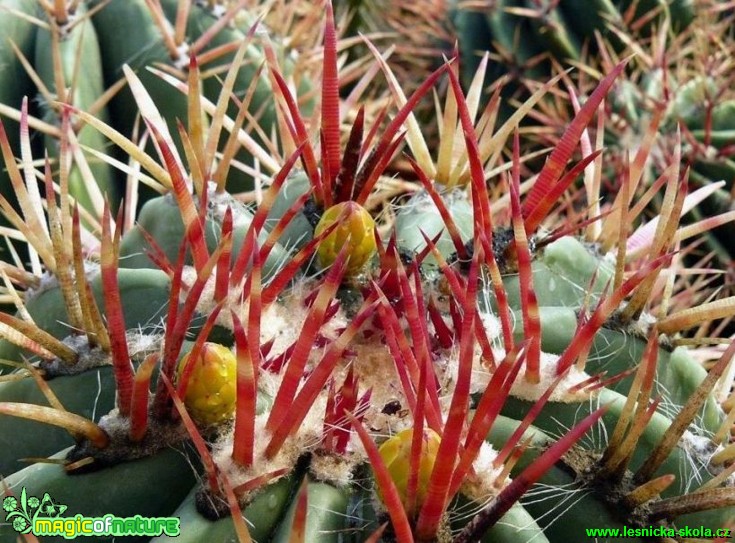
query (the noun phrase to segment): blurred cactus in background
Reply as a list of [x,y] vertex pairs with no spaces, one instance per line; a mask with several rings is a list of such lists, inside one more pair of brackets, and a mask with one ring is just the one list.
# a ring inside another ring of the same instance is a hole
[[[147,70],[155,65],[186,81],[190,57],[195,56],[201,65],[201,85],[205,102],[214,102],[219,95],[223,75],[231,65],[235,51],[256,20],[256,12],[245,9],[246,2],[228,4],[221,2],[181,2],[177,0],[81,1],[7,1],[0,3],[3,23],[8,29],[1,47],[3,87],[0,113],[18,121],[23,97],[28,97],[29,128],[43,134],[43,141],[35,136],[31,144],[37,152],[48,151],[54,169],[67,170],[70,194],[87,211],[101,215],[104,196],[117,208],[121,199],[135,200],[147,182],[133,168],[119,168],[115,160],[126,160],[126,154],[109,152],[107,141],[99,132],[63,112],[70,106],[90,114],[140,144],[145,145],[145,127],[137,105],[125,83],[123,64],[138,73],[163,118],[174,125],[178,120],[186,125],[189,113],[185,99],[170,92],[170,87]],[[240,100],[250,93],[253,97],[246,124],[260,127],[260,132],[251,131],[252,138],[263,143],[275,125],[275,113],[269,80],[261,68],[265,60],[263,48],[253,45],[247,52],[233,87],[233,96]],[[231,171],[230,190],[237,192],[252,189],[254,172],[253,156],[241,146]],[[273,49],[288,74],[292,74],[299,61],[279,44]],[[71,165],[58,163],[62,134],[76,159]],[[10,141],[17,143],[18,124],[8,124]],[[1,179],[4,192],[12,192],[8,176],[4,172]],[[233,102],[227,113],[234,119],[238,109]],[[298,77],[297,84],[306,89],[310,83]],[[260,36],[266,36],[265,26],[260,24]],[[183,153],[183,147],[177,143],[178,152]]]
[[[524,132],[523,149],[537,149],[555,145],[578,106],[571,107],[569,96],[573,92],[582,103],[602,76],[623,59],[632,55],[627,67],[613,87],[607,103],[603,142],[608,150],[607,172],[603,179],[603,190],[617,192],[629,163],[635,160],[634,150],[651,145],[654,149],[641,174],[640,195],[653,184],[673,157],[679,130],[682,143],[681,160],[689,170],[689,182],[693,188],[709,187],[713,194],[692,207],[687,222],[710,221],[712,232],[682,247],[693,256],[687,261],[694,267],[704,268],[714,262],[715,282],[725,295],[732,292],[732,227],[729,218],[733,210],[732,193],[734,170],[732,166],[732,81],[733,11],[731,3],[702,0],[691,2],[563,2],[543,4],[509,5],[460,2],[453,13],[463,63],[465,82],[471,78],[484,52],[489,53],[495,72],[485,80],[491,85],[501,74],[512,82],[504,87],[504,95],[521,97],[543,86],[550,75],[571,67],[564,76],[565,91],[550,94],[528,118]],[[544,43],[534,55],[524,55],[524,47],[509,47],[511,37],[522,44]],[[486,34],[470,31],[470,25],[477,25],[484,21],[497,31]],[[652,198],[652,210],[660,208],[661,198]]]

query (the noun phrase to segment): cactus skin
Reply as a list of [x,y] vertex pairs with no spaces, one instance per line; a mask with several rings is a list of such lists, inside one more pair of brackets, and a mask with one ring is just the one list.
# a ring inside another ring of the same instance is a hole
[[[160,331],[162,318],[168,310],[170,291],[170,278],[159,270],[131,270],[119,269],[120,289],[125,320],[132,331],[136,330],[143,334],[154,334]],[[68,411],[97,421],[114,407],[114,383],[111,367],[98,367],[77,374],[53,376],[46,382]],[[0,451],[0,473],[8,474],[17,469],[17,459],[45,454],[52,454],[73,442],[66,431],[24,419],[0,415],[0,442],[4,445]],[[69,337],[68,316],[59,286],[53,284],[36,293],[26,301],[26,307],[36,323],[56,338],[64,339]],[[0,383],[0,401],[46,405],[47,401],[33,380],[28,376],[24,379]],[[19,361],[25,356],[25,351],[3,339],[0,343],[0,358]],[[90,274],[90,288],[100,304],[104,298],[102,282],[98,271]],[[15,438],[19,435],[26,436],[20,443]],[[185,343],[184,352],[191,348],[191,343]]]
[[[149,234],[171,263],[177,262],[179,248],[184,240],[186,234],[180,211],[176,202],[171,193],[148,200],[141,210],[135,227],[126,233],[121,240],[120,255],[120,268],[142,269],[147,268],[156,269],[156,265],[147,255],[152,249],[142,232]],[[226,203],[233,209],[233,225],[232,246],[233,261],[238,256],[253,217],[252,211],[233,200],[226,199]],[[209,250],[213,251],[219,242],[222,230],[222,216],[214,211],[206,214],[205,227],[205,237]],[[264,277],[269,278],[282,267],[288,256],[286,249],[278,242],[273,248],[263,266]],[[268,233],[262,232],[257,239],[262,246]],[[191,255],[189,254],[185,263],[192,264]]]
[[[666,142],[673,140],[680,124],[685,135],[682,163],[688,164],[690,184],[696,189],[724,181],[724,185],[692,210],[692,220],[700,220],[731,211],[733,207],[733,183],[735,179],[735,162],[732,158],[731,146],[735,138],[735,98],[728,84],[713,77],[698,75],[699,58],[678,59],[674,57],[666,68],[667,74],[660,69],[644,72],[634,72],[626,79],[620,81],[615,94],[620,98],[613,103],[623,128],[614,131],[608,139],[613,153],[621,154],[617,141],[625,137],[640,137],[651,111],[650,103],[651,99],[664,102],[665,110],[659,131],[664,137],[660,152],[667,152]],[[729,266],[735,254],[730,241],[735,233],[733,222],[727,222],[706,235],[707,248],[716,253],[723,266]],[[677,80],[674,67],[698,73],[689,79]],[[715,27],[711,28],[703,20],[698,26],[717,35],[721,34]],[[660,173],[658,167],[649,167],[648,177],[654,178]],[[729,44],[733,43],[733,38],[727,34],[721,38]]]
[[[542,326],[542,348],[546,353],[561,354],[574,336],[578,312],[585,297],[590,293],[592,305],[601,294],[606,284],[611,278],[609,263],[597,257],[576,238],[564,237],[548,245],[534,263],[534,288],[538,300]],[[597,332],[587,364],[588,372],[592,374],[605,371],[612,376],[633,367],[640,361],[645,345],[645,339],[627,329],[631,326],[614,327],[614,323],[610,323]],[[655,389],[657,393],[666,395],[667,400],[678,406],[683,405],[708,373],[682,348],[674,349],[662,346],[659,350]],[[714,398],[709,398],[703,410],[701,422],[705,428],[715,432],[722,422],[723,415]],[[520,310],[520,295],[516,276],[503,279],[511,307]],[[626,378],[613,385],[614,390],[626,394],[633,379]],[[518,325],[517,332],[519,339],[522,331]],[[493,295],[489,292],[486,297],[493,300]],[[591,280],[596,272],[594,285]]]
[[[574,336],[579,312],[586,297],[590,297],[589,302],[592,308],[613,276],[611,264],[597,256],[578,239],[566,236],[544,247],[532,264],[534,290],[539,307],[541,323],[541,345],[544,352],[560,354],[566,349]],[[605,370],[610,375],[614,375],[638,365],[646,341],[622,328],[614,329],[610,323],[596,334],[587,364],[588,372],[594,374]],[[657,368],[656,391],[666,395],[667,400],[677,407],[683,405],[708,373],[682,349],[671,350],[663,347],[659,351],[660,363]],[[440,231],[424,230],[424,226],[441,219],[433,205],[421,214],[416,207],[407,206],[401,210],[396,226],[398,240],[416,239],[419,227],[429,236]],[[523,336],[519,275],[504,275],[503,282],[509,304],[516,317],[516,338],[520,340]],[[723,421],[723,413],[711,396],[703,409],[701,421],[705,428],[715,431]],[[480,306],[494,313],[498,308],[492,288],[488,285],[479,296]],[[626,394],[633,379],[627,377],[615,384],[614,389]],[[444,250],[445,258],[449,256],[451,241],[445,240]],[[420,250],[426,245],[422,236],[420,244],[413,247]],[[448,198],[447,207],[452,209],[453,200]],[[471,225],[471,215],[464,220]],[[462,220],[462,216],[453,214],[454,218]],[[441,253],[443,246],[437,245]]]
[[[53,56],[54,48],[52,32],[58,32],[59,52],[63,85],[68,88],[75,84],[73,97],[67,102],[71,105],[86,112],[104,92],[105,86],[102,70],[102,58],[96,32],[87,11],[86,4],[80,3],[74,14],[75,20],[82,19],[81,23],[75,25],[70,31],[63,29],[51,31],[39,28],[36,39],[34,66],[43,83],[50,89],[54,89],[57,82]],[[90,170],[102,194],[107,196],[111,201],[118,201],[121,195],[114,178],[114,170],[107,164],[93,157],[90,161]],[[94,209],[94,205],[78,167],[73,167],[69,175],[70,193],[76,196],[80,204],[85,208],[90,210]],[[98,132],[86,126],[78,135],[79,144],[103,153],[107,145],[106,139]],[[57,108],[48,104],[43,120],[54,125],[60,125],[61,116]],[[59,142],[47,135],[45,139],[45,147],[53,158],[59,159]],[[106,107],[95,114],[99,119],[105,122],[110,121]]]
[[[307,518],[304,541],[323,541],[331,543],[339,543],[342,539],[342,533],[346,531],[349,520],[348,510],[350,495],[349,490],[320,482],[307,480],[307,487],[309,508],[307,514]],[[295,513],[296,500],[292,500],[291,504],[273,535],[272,542],[277,543],[286,543],[290,542],[293,520]]]
[[[65,430],[29,420],[0,415],[0,473],[5,474],[13,473],[22,467],[17,459],[53,454],[63,448],[73,444],[73,440]],[[92,369],[80,375],[70,376],[59,376],[47,382],[50,387],[68,411],[75,413],[91,420],[98,420],[114,406],[114,383],[111,367]],[[45,398],[32,379],[28,378],[20,381],[13,381],[0,384],[0,402],[18,402],[42,405],[46,404]],[[80,394],[80,391],[91,391],[95,394]],[[19,435],[26,436],[21,440],[17,439]]]
[[[584,63],[588,70],[571,70],[570,77],[581,86],[576,95],[583,96],[592,89],[581,72],[607,73],[612,67],[604,58],[643,54],[649,60],[632,62],[611,91],[612,120],[606,128],[605,147],[610,150],[610,163],[623,166],[632,140],[639,145],[658,106],[664,111],[655,145],[654,155],[671,156],[678,126],[682,124],[682,163],[689,167],[689,181],[694,189],[723,181],[727,184],[691,211],[692,222],[732,211],[735,170],[731,147],[734,140],[735,104],[728,76],[730,68],[718,48],[701,45],[705,36],[714,43],[721,43],[721,50],[730,50],[733,44],[731,11],[716,12],[717,3],[696,0],[631,2],[565,0],[561,2],[518,0],[500,0],[485,8],[457,7],[452,15],[462,60],[462,80],[468,85],[480,62],[481,51],[502,52],[500,62],[493,63],[486,80],[488,84],[505,74],[512,80],[503,91],[506,95],[524,95],[528,92],[521,80],[527,77],[540,85],[556,73],[539,55],[548,55],[563,68]],[[716,253],[722,268],[731,266],[734,253],[730,241],[735,234],[731,220],[705,235],[707,249]],[[571,112],[562,107],[554,110],[544,122],[564,128],[571,117]],[[648,161],[644,178],[650,184],[661,174],[663,165]],[[627,44],[607,28],[611,25],[624,33],[631,45]],[[527,138],[530,145],[548,145],[548,138]],[[600,31],[605,50],[600,52],[594,31]],[[656,36],[653,31],[665,26],[669,33]],[[526,16],[512,12],[512,8],[528,9]],[[653,10],[658,11],[646,24],[639,25]],[[608,174],[610,179],[619,178],[623,171]]]
[[[233,523],[231,517],[226,517],[214,522],[205,518],[199,513],[196,503],[196,497],[200,490],[196,486],[186,497],[171,515],[181,519],[181,535],[174,537],[163,535],[152,539],[150,543],[196,543],[209,540],[220,541],[224,543],[237,543]],[[245,508],[243,517],[248,521],[250,534],[254,541],[266,541],[283,517],[287,506],[294,490],[293,477],[286,477],[270,485],[256,494],[250,504]]]
[[[433,202],[425,191],[421,191],[411,197],[407,203],[399,208],[396,218],[396,224],[397,242],[400,248],[415,253],[421,252],[426,246],[426,242],[421,232],[431,240],[441,232],[441,236],[435,243],[437,248],[446,260],[456,251],[451,239],[445,228],[444,222]],[[463,241],[467,241],[472,238],[473,229],[471,204],[468,200],[466,191],[460,190],[453,190],[441,195],[445,204],[459,230]],[[436,272],[437,265],[434,255],[427,255],[422,264],[425,271],[432,269]]]
[[[715,12],[716,3],[693,0],[670,1],[656,0],[635,3],[635,12],[628,12],[633,3],[607,0],[565,0],[561,2],[518,0],[500,0],[485,8],[457,8],[451,13],[462,58],[462,78],[468,86],[480,62],[480,51],[502,52],[500,62],[493,63],[486,80],[488,85],[505,73],[512,81],[504,90],[505,95],[526,93],[522,77],[542,83],[555,73],[539,55],[547,54],[565,68],[571,63],[589,65],[589,70],[605,73],[612,67],[600,59],[614,54],[621,58],[641,51],[652,59],[633,67],[634,61],[612,91],[614,121],[606,129],[605,145],[612,156],[611,163],[624,164],[630,141],[641,141],[657,106],[664,107],[655,154],[671,156],[678,125],[682,123],[683,163],[689,166],[689,181],[695,189],[723,181],[727,184],[691,211],[692,222],[727,213],[733,209],[733,184],[735,169],[731,146],[735,138],[735,102],[728,79],[729,67],[715,48],[702,47],[702,37],[708,36],[728,51],[732,46],[730,11]],[[735,235],[733,222],[727,222],[705,236],[707,249],[716,253],[722,268],[730,267],[734,254],[730,241]],[[661,174],[660,164],[647,163],[645,178],[649,184]],[[562,116],[557,125],[566,126],[570,114],[559,107],[550,117]],[[611,24],[629,37],[630,47],[608,28]],[[535,15],[506,12],[507,8],[529,8]],[[664,25],[669,31],[663,40],[651,31]],[[606,51],[600,51],[594,32],[600,32]],[[584,86],[584,78],[574,69],[569,75]],[[654,9],[657,14],[644,25],[635,22],[645,19]],[[591,89],[587,86],[577,91],[580,97]],[[617,179],[623,173],[619,170],[608,177]],[[532,136],[528,143],[539,144]],[[549,142],[542,138],[541,146]]]
[[[143,333],[149,333],[159,330],[161,318],[165,315],[168,308],[170,289],[170,278],[160,270],[127,270],[122,268],[119,272],[121,294],[124,301],[124,312],[125,320],[131,327],[139,327]],[[69,320],[60,289],[53,281],[50,286],[42,288],[27,299],[26,306],[30,314],[39,327],[58,339],[65,339],[71,332],[67,324]],[[19,360],[24,351],[3,338],[0,342],[0,358],[11,360]],[[92,272],[89,283],[98,305],[104,298],[103,286],[99,272]]]
[[[558,496],[546,497],[542,500],[529,500],[524,505],[533,518],[542,519],[543,532],[552,542],[567,535],[569,522],[578,522],[577,526],[602,526],[621,529],[626,525],[625,519],[620,517],[618,512],[607,504],[596,492],[592,492],[583,500],[568,503],[568,498],[560,492]],[[545,448],[552,444],[555,439],[532,425],[523,433],[523,439],[530,440],[529,447],[516,464],[513,473],[520,472]],[[562,463],[558,463],[540,479],[540,483],[551,487],[569,488],[577,484],[573,471]],[[500,415],[488,436],[488,441],[497,447],[502,447],[521,423],[517,419]],[[564,509],[562,518],[547,514],[557,506]],[[631,541],[643,542],[643,540],[631,537]],[[560,522],[554,522],[558,517]]]
[[[607,389],[602,389],[598,397],[587,403],[556,403],[548,404],[540,417],[534,421],[539,433],[534,439],[534,447],[543,447],[544,435],[552,436],[557,435],[578,420],[595,405],[607,403],[612,407],[601,420],[602,424],[598,437],[580,442],[582,448],[594,451],[593,442],[599,451],[604,444],[603,436],[612,434],[625,402],[625,397]],[[701,463],[693,464],[693,457],[682,445],[676,447],[659,470],[658,474],[673,473],[677,474],[675,483],[661,494],[665,497],[687,494],[689,485],[699,480],[706,481],[712,477]],[[591,492],[589,497],[576,507],[564,512],[564,523],[572,522],[592,526],[598,525],[587,520],[589,513],[607,507],[608,511],[600,514],[599,525],[610,526],[621,526],[625,524],[626,516],[619,517],[617,521],[610,521],[620,514],[619,504],[606,505],[604,493]],[[670,420],[656,412],[637,443],[630,467],[634,471],[650,454],[670,424]],[[732,520],[732,512],[728,507],[687,515],[679,519],[681,525],[724,526]],[[503,413],[512,419],[521,420],[531,406],[529,402],[511,398],[504,406]],[[543,503],[543,509],[532,509],[538,516],[553,506],[554,500],[564,499],[562,495]],[[563,530],[549,526],[552,541],[562,536]],[[561,486],[567,476],[549,483]],[[490,440],[495,443],[499,436],[491,432]],[[551,471],[545,477],[553,477],[555,472]],[[583,479],[578,477],[578,484],[584,485]],[[523,463],[515,468],[522,469]],[[598,503],[591,506],[590,501]]]
[[[297,201],[301,197],[310,192],[311,188],[310,182],[304,171],[294,170],[285,181],[283,186],[279,192],[267,218],[266,227],[269,231],[276,227],[278,222]],[[314,237],[314,228],[318,220],[317,216],[323,210],[318,210],[312,200],[308,200],[306,206],[299,210],[283,231],[279,241],[284,247],[300,249],[306,245]]]

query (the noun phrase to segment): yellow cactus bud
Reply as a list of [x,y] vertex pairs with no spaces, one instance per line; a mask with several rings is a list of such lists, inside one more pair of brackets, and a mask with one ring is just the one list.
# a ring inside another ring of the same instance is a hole
[[235,354],[228,348],[222,345],[214,343],[204,343],[200,356],[190,362],[190,353],[181,358],[177,371],[177,379],[180,379],[185,367],[189,364],[194,364],[187,386],[184,402],[190,415],[197,423],[205,426],[218,424],[232,417],[234,413],[236,401],[236,376],[237,366]]
[[346,219],[324,239],[317,250],[317,256],[322,267],[327,267],[334,263],[342,247],[348,243],[348,260],[346,270],[347,275],[354,275],[365,265],[376,252],[376,243],[374,235],[375,224],[369,212],[355,202],[347,201],[335,205],[326,210],[316,227],[315,232],[317,236],[337,220],[344,211],[348,210]]
[[430,479],[441,440],[440,436],[433,430],[429,428],[424,428],[417,482],[416,497],[413,504],[409,503],[407,492],[408,483],[410,472],[413,429],[409,428],[400,432],[383,443],[379,449],[380,454],[388,469],[409,518],[415,515],[419,510],[426,498]]

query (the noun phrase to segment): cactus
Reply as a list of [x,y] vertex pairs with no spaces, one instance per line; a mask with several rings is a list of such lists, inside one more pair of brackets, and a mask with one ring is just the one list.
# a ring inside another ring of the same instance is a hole
[[[616,92],[617,98],[627,94],[627,107],[621,107],[619,98],[612,103],[611,141],[627,138],[643,139],[643,127],[647,122],[658,123],[661,136],[653,152],[660,157],[669,154],[677,129],[681,130],[683,139],[682,160],[690,168],[690,182],[694,188],[709,187],[714,193],[693,210],[693,218],[700,221],[732,211],[732,190],[735,170],[731,155],[732,134],[730,130],[733,105],[733,95],[726,81],[730,72],[724,51],[732,45],[731,17],[719,21],[716,12],[703,10],[685,33],[673,39],[662,34],[648,47],[643,48],[646,54],[620,83]],[[724,269],[731,264],[733,254],[728,242],[733,231],[731,221],[723,221],[716,230],[705,238],[706,248],[715,254]],[[652,181],[662,170],[661,163],[654,163],[647,175]],[[709,77],[700,76],[702,66],[714,66]],[[630,105],[640,104],[639,113],[631,115]],[[690,50],[688,54],[674,54],[678,50]],[[719,43],[723,45],[713,46],[709,43]]]
[[[579,68],[564,76],[580,99],[592,91],[599,74],[607,73],[624,57],[635,55],[613,88],[607,108],[608,120],[605,124],[605,145],[611,150],[608,165],[616,172],[607,174],[611,180],[624,174],[630,145],[655,145],[639,186],[642,193],[661,175],[674,151],[678,128],[682,131],[682,158],[690,169],[689,180],[693,187],[711,186],[714,193],[690,212],[691,222],[718,222],[717,228],[703,237],[705,246],[720,261],[718,268],[730,268],[732,257],[727,241],[733,232],[728,213],[732,206],[731,188],[734,171],[731,156],[732,135],[730,128],[731,106],[729,52],[732,45],[732,13],[727,6],[705,0],[694,2],[599,2],[527,3],[506,9],[497,5],[481,15],[471,8],[455,10],[458,36],[465,69],[462,74],[469,80],[481,58],[480,53],[486,49],[494,59],[498,54],[503,61],[494,63],[495,71],[485,79],[492,82],[505,68],[511,78],[523,79],[521,87],[527,92],[541,85],[552,71],[543,57],[551,57],[557,69],[572,65]],[[568,100],[551,98],[533,116],[540,125],[527,133],[538,133],[527,138],[526,145],[553,145],[574,113],[568,106]],[[494,39],[484,40],[469,31],[469,26],[483,25],[486,18]],[[579,38],[586,36],[587,44],[581,48],[570,44],[583,42],[568,37],[575,32]],[[700,250],[689,260],[693,266],[705,253]],[[503,90],[522,94],[517,85],[511,84]],[[531,52],[523,52],[537,42],[543,43]],[[658,131],[662,136],[653,139],[649,131]],[[725,289],[731,289],[727,281],[720,282]],[[613,183],[609,190],[619,190],[619,186]],[[721,214],[720,219],[708,219]]]
[[566,65],[584,60],[587,55],[596,55],[598,45],[598,36],[618,49],[626,45],[625,35],[636,41],[645,41],[667,19],[673,32],[681,32],[689,26],[704,3],[658,0],[636,2],[604,0],[580,1],[573,0],[558,2],[543,0],[502,0],[494,2],[454,2],[450,16],[458,36],[463,62],[467,66],[466,77],[472,77],[479,62],[478,51],[488,51],[501,60],[489,77],[490,83],[505,72],[520,83],[525,76],[541,81],[548,77],[553,60]]
[[[181,131],[186,163],[180,159],[155,100],[131,69],[125,76],[159,151],[156,158],[85,111],[71,110],[127,153],[169,192],[149,208],[162,207],[135,226],[105,205],[96,225],[87,229],[63,182],[56,199],[50,160],[44,160],[45,205],[35,187],[34,157],[22,153],[19,170],[3,129],[0,144],[23,215],[1,200],[3,210],[31,244],[36,270],[4,264],[7,291],[18,307],[17,316],[1,313],[4,356],[19,366],[0,383],[0,424],[14,424],[10,454],[41,433],[39,422],[67,429],[75,446],[5,477],[10,507],[47,492],[71,514],[179,518],[181,535],[163,530],[153,541],[339,541],[562,541],[570,527],[680,527],[684,524],[721,528],[733,523],[732,411],[725,413],[712,392],[732,364],[733,343],[707,374],[678,343],[680,330],[734,313],[731,301],[669,312],[672,285],[657,293],[665,266],[677,267],[676,234],[687,197],[677,163],[667,169],[661,216],[629,233],[640,211],[627,184],[605,220],[565,225],[555,205],[585,167],[601,168],[598,149],[589,150],[580,163],[566,164],[624,65],[617,65],[585,102],[531,186],[522,183],[518,124],[554,83],[539,91],[496,129],[497,104],[478,115],[483,66],[465,97],[454,66],[447,61],[407,98],[379,53],[375,56],[399,109],[387,123],[371,127],[363,109],[342,142],[336,34],[330,2],[326,2],[320,125],[311,124],[273,60],[269,68],[282,114],[278,166],[254,209],[244,208],[226,193],[224,182],[238,143],[236,128],[218,158],[203,143],[221,137],[217,121],[202,131],[203,101],[198,63],[192,59],[186,83],[158,71],[161,80],[187,96],[188,126]],[[392,230],[371,213],[389,164],[403,141],[408,143],[418,194],[404,197]],[[450,86],[441,112],[442,138],[434,160],[412,111],[442,77]],[[100,385],[116,393],[92,415],[71,412],[70,401],[93,404],[99,390],[85,381],[105,372]],[[220,95],[228,99],[251,42],[245,41],[235,54]],[[499,177],[507,196],[504,208],[491,198],[485,176]],[[154,305],[132,282],[159,279]],[[44,396],[20,400],[11,395],[31,383]],[[501,151],[512,134],[514,152],[508,165],[500,162]],[[157,269],[123,263],[143,252]],[[51,455],[35,440],[20,455]],[[586,226],[594,243],[581,243],[571,233]],[[20,117],[22,148],[28,145],[28,114]],[[22,527],[3,524],[1,538],[12,539]],[[539,501],[536,480],[556,491]],[[278,249],[285,257],[268,273],[269,257]],[[65,143],[59,160],[76,163]],[[569,508],[567,488],[580,498]],[[650,246],[651,259],[633,252]],[[563,228],[549,234],[555,219]]]
[[[0,6],[8,40],[0,46],[0,77],[4,80],[0,114],[15,120],[19,118],[24,96],[30,98],[30,128],[40,133],[53,164],[67,172],[70,194],[86,210],[100,216],[105,195],[116,209],[123,197],[150,199],[154,193],[137,189],[140,179],[130,170],[121,171],[114,167],[114,159],[125,160],[125,155],[108,153],[106,138],[96,129],[69,115],[69,106],[85,112],[129,137],[145,143],[144,126],[137,121],[139,109],[130,90],[125,84],[123,65],[138,73],[158,106],[160,113],[169,123],[186,122],[188,115],[186,99],[170,92],[170,87],[147,70],[157,63],[185,80],[190,52],[207,66],[201,81],[205,101],[215,101],[221,88],[218,74],[231,65],[234,50],[246,36],[257,15],[236,6],[227,9],[223,3],[168,0],[157,2],[114,0],[105,3],[98,0],[54,2],[3,0]],[[258,71],[265,58],[262,49],[253,45],[246,54],[247,60],[240,65],[232,91],[241,99],[252,91],[250,114],[256,119],[264,134],[270,132],[276,121],[269,80]],[[234,193],[253,188],[252,155],[242,146],[235,158],[242,167],[232,169],[228,188]],[[66,164],[59,163],[61,141],[68,142],[76,159]],[[274,46],[274,54],[288,57],[284,62],[290,74],[295,60],[279,46]],[[6,195],[14,192],[9,178],[3,171],[0,183]],[[8,125],[11,144],[17,146],[17,124]],[[239,111],[233,103],[227,112],[234,119]],[[310,83],[299,77],[298,85],[305,91]],[[254,131],[248,136],[262,143],[265,139]],[[177,153],[184,153],[183,146],[177,142]],[[126,176],[132,183],[126,194]]]
[[[389,60],[392,69],[398,78],[404,82],[404,89],[408,92],[413,91],[421,79],[417,74],[426,75],[437,66],[442,52],[453,40],[447,19],[448,3],[435,0],[420,0],[412,2],[390,1],[340,0],[334,3],[336,19],[345,21],[342,30],[345,38],[364,35],[382,49],[392,48]],[[366,46],[349,48],[349,59],[356,61],[370,55]],[[383,80],[376,80],[377,85],[383,85]]]

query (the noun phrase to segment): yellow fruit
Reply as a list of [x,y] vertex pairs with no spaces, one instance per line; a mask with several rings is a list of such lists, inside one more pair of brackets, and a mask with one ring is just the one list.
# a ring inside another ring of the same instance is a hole
[[372,257],[376,251],[376,243],[374,233],[375,224],[369,212],[355,202],[349,201],[334,205],[325,211],[315,229],[315,235],[317,236],[336,221],[347,210],[347,215],[340,225],[331,232],[322,242],[316,252],[321,266],[326,268],[334,263],[343,245],[348,244],[346,275],[355,275]]
[[237,364],[235,355],[230,349],[222,345],[208,342],[203,345],[200,355],[193,362],[188,354],[181,358],[177,371],[177,379],[180,379],[185,367],[189,364],[194,364],[187,386],[184,402],[191,417],[199,424],[207,426],[218,424],[233,417],[236,403],[236,380]]
[[409,503],[407,489],[410,472],[411,452],[413,433],[413,429],[409,428],[400,432],[382,444],[379,451],[395,484],[402,502],[407,513],[410,518],[418,512],[426,498],[430,479],[441,440],[440,436],[430,428],[424,428],[418,475],[416,497],[413,504]]

